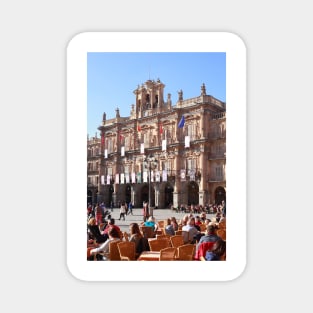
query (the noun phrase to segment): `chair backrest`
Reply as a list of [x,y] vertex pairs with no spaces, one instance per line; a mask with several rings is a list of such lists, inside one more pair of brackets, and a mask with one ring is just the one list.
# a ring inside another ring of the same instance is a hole
[[195,258],[196,260],[200,260],[200,257],[205,257],[207,251],[212,249],[215,242],[202,242],[198,247],[196,250],[195,254]]
[[178,260],[190,261],[194,260],[195,246],[195,244],[187,244],[180,246],[177,248]]
[[160,228],[164,228],[165,226],[164,220],[159,220],[158,223],[158,227]]
[[167,234],[163,234],[165,235],[156,235],[156,239],[163,239],[168,240],[168,246],[171,247],[172,246],[170,240],[170,238],[171,236]]
[[184,245],[184,243],[183,236],[181,235],[173,235],[175,236],[171,236],[170,239],[172,247],[175,247],[176,248],[182,245]]
[[187,231],[182,231],[182,233],[183,239],[185,244],[190,243],[189,232]]
[[217,229],[216,232],[217,235],[225,241],[226,241],[226,229]]
[[109,259],[112,261],[119,261],[121,260],[120,255],[117,244],[121,241],[112,241],[111,243],[110,241],[109,248]]
[[176,232],[175,230],[175,235],[182,235],[182,230],[177,230]]
[[123,241],[122,242],[118,242],[117,246],[118,248],[121,259],[126,258],[129,260],[136,260],[135,242]]
[[160,256],[159,260],[162,261],[174,261],[176,256],[177,249],[173,247],[169,247],[160,250]]
[[155,240],[150,240],[149,243],[150,251],[160,251],[162,249],[169,247],[169,241],[166,239],[153,239]]
[[145,238],[154,238],[155,234],[153,228],[149,226],[140,226],[140,229],[142,233]]
[[206,224],[201,224],[199,225],[200,229],[201,232],[205,232],[207,228]]

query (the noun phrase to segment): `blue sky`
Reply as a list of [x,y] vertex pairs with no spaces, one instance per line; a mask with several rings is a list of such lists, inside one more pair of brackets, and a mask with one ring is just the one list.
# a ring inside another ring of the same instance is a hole
[[201,92],[201,86],[204,82],[206,86],[206,93],[226,102],[226,53],[194,52],[188,53],[184,52],[156,53],[135,52],[131,53],[121,52],[117,53],[101,52],[90,52],[87,57],[87,133],[92,137],[97,132],[99,138],[99,132],[96,127],[101,126],[102,116],[105,111],[107,119],[115,117],[115,110],[118,106],[122,117],[130,115],[131,105],[135,103],[135,96],[133,92],[137,87],[149,79],[154,80],[160,79],[165,86],[164,93],[165,101],[168,93],[171,93],[172,103],[175,104],[178,98],[178,90],[183,89],[183,99],[199,96]]

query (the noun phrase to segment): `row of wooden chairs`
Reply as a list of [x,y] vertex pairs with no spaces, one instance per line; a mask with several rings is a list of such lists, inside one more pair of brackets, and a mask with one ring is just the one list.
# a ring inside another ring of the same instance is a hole
[[[172,260],[191,261],[194,259],[195,249],[195,244],[189,244],[183,245],[176,247],[171,247],[165,246],[165,242],[163,243],[165,248],[158,250],[160,246],[157,248],[152,244],[161,241],[167,241],[163,239],[149,241],[150,249],[152,251],[160,251],[160,256],[159,261]],[[117,241],[110,243],[110,260],[132,261],[136,261],[135,242]]]
[[194,259],[195,249],[195,245],[193,244],[188,244],[177,247],[170,247],[164,248],[160,250],[160,256],[159,260],[162,261],[191,261]]

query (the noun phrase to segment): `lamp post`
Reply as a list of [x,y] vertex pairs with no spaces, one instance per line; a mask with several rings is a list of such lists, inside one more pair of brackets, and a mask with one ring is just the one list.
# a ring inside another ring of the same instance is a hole
[[148,178],[148,203],[149,213],[152,217],[153,215],[153,210],[151,207],[151,172],[152,168],[155,168],[157,164],[156,162],[156,158],[151,154],[145,158],[145,162],[149,163],[148,164],[148,169],[149,173]]

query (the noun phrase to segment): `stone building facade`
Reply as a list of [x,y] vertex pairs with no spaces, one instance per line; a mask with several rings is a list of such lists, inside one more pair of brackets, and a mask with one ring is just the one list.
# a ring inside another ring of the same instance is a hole
[[90,138],[87,135],[87,203],[96,203],[98,200],[98,194],[100,182],[100,174],[101,152],[101,142],[100,138],[98,138],[96,133],[95,137]]
[[[205,85],[200,86],[200,95],[193,98],[184,99],[182,89],[178,93],[178,101],[172,105],[171,93],[164,98],[164,84],[159,80],[149,80],[134,90],[135,102],[131,107],[130,117],[121,117],[118,108],[114,118],[109,119],[103,114],[102,125],[98,127],[101,136],[96,140],[99,152],[93,160],[93,168],[98,169],[98,179],[88,174],[88,180],[97,185],[97,201],[109,205],[113,203],[116,207],[121,201],[132,202],[135,207],[141,207],[144,201],[150,201],[150,206],[156,206],[161,209],[173,206],[197,204],[217,204],[226,199],[226,104],[210,95],[207,95]],[[92,190],[87,188],[87,194]]]

